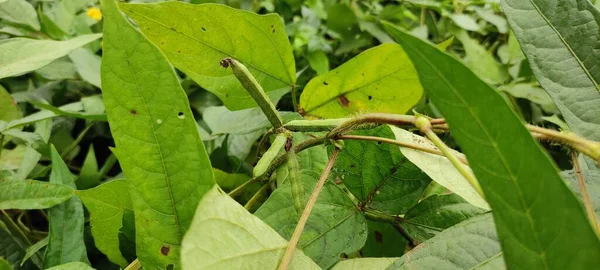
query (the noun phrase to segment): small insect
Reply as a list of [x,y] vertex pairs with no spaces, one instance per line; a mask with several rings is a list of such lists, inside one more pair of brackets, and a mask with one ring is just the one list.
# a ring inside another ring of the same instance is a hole
[[288,137],[285,145],[285,151],[288,152],[290,151],[293,145],[293,139],[290,137]]
[[344,95],[342,95],[338,97],[338,101],[340,102],[342,106],[347,107],[348,107],[350,102],[346,96]]

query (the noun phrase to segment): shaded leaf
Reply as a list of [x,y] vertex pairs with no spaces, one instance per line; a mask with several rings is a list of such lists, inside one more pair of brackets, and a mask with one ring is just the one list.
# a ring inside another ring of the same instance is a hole
[[0,3],[0,18],[8,22],[24,25],[28,26],[34,30],[40,30],[40,25],[34,8],[28,1],[24,0],[7,0]]
[[553,163],[499,94],[478,78],[467,68],[452,57],[390,25],[385,25],[388,32],[401,43],[415,64],[422,82],[427,90],[431,99],[446,118],[451,129],[453,137],[469,159],[469,163],[481,185],[489,203],[492,208],[507,264],[529,269],[546,268],[550,264],[554,268],[592,268],[600,263],[600,257],[593,255],[600,253],[600,242],[591,228],[583,211],[577,200],[560,177]]
[[[219,62],[226,57],[235,58],[247,67],[267,93],[294,85],[296,80],[294,58],[281,18],[273,14],[259,16],[250,12],[235,9],[222,5],[211,4],[195,5],[179,2],[166,2],[158,4],[121,4],[122,10],[136,22],[145,36],[162,50],[173,65],[184,72],[201,86],[218,96],[229,109],[238,110],[257,106],[254,101],[229,70],[220,67]],[[189,24],[193,20],[193,27]]]
[[70,262],[72,263],[68,263],[56,266],[49,268],[46,269],[48,270],[96,270],[87,264],[79,262]]
[[[196,207],[200,199],[214,184],[212,169],[202,141],[199,137],[187,97],[184,92],[172,67],[157,47],[151,43],[122,16],[114,0],[103,0],[104,30],[104,41],[102,67],[102,90],[110,127],[117,148],[114,150],[129,184],[129,190],[135,214],[137,255],[144,268],[165,268],[169,265],[174,265],[178,269],[181,239],[189,227]],[[165,249],[171,250],[166,254],[160,251]]]
[[44,237],[43,239],[30,246],[26,249],[26,253],[21,261],[21,266],[30,258],[35,262],[38,267],[42,268],[42,261],[41,256],[39,256],[38,252],[42,253],[43,252],[39,252],[48,245],[49,239],[48,237]]
[[83,202],[90,213],[90,226],[96,247],[105,254],[113,262],[123,267],[127,266],[127,261],[123,257],[119,250],[119,231],[123,225],[122,222],[123,214],[126,209],[132,210],[132,207],[128,190],[129,186],[126,180],[112,180],[92,189],[77,191],[75,192]]
[[332,270],[384,270],[394,262],[397,258],[389,257],[391,258],[359,258],[344,260],[339,262],[330,269]]
[[[454,193],[463,198],[470,203],[478,207],[490,210],[489,206],[486,202],[451,163],[448,159],[442,156],[427,153],[403,147],[399,147],[402,154],[417,166],[433,180]],[[394,134],[396,140],[403,142],[414,144],[431,149],[437,150],[434,144],[426,138],[412,133],[402,129],[390,126]],[[467,165],[463,165],[464,169],[471,170]],[[452,151],[458,155],[463,155],[456,151]]]
[[0,111],[0,120],[9,122],[13,120],[18,119],[22,117],[22,113],[20,109],[17,105],[17,103],[6,89],[0,85],[0,108],[3,108]]
[[400,46],[392,43],[387,43],[367,50],[335,69],[321,76],[313,78],[306,86],[300,98],[301,111],[306,115],[327,118],[335,118],[344,117],[359,112],[375,110],[379,112],[404,114],[420,100],[423,92],[415,71],[409,59]]
[[0,180],[0,209],[45,209],[61,203],[69,199],[73,196],[73,189],[70,187],[61,183],[51,183],[34,180]]
[[93,144],[90,144],[90,146],[86,156],[82,167],[79,175],[76,181],[76,186],[77,184],[78,189],[83,190],[95,187],[99,185],[101,180],[101,176],[98,169],[98,164],[97,162]]
[[[222,193],[216,186],[203,197],[198,207],[193,222],[182,243],[181,263],[184,269],[190,270],[199,269],[276,269],[288,243],[270,227],[258,218],[248,212],[227,195]],[[300,251],[296,250],[289,269],[321,269]]]
[[25,256],[26,250],[26,245],[23,241],[12,234],[3,221],[0,220],[0,258],[4,258],[14,270],[32,268],[36,267],[29,262],[26,263],[24,267],[21,267],[21,259]]
[[41,40],[36,40],[24,38],[15,38],[9,39],[0,44],[0,78],[15,76],[35,70],[44,66],[61,57],[66,55],[73,50],[99,38],[102,34],[91,34],[76,37],[72,39],[63,41]]
[[508,77],[508,71],[505,66],[502,65],[496,61],[491,53],[476,40],[472,39],[465,31],[460,31],[456,33],[456,38],[461,41],[465,50],[466,54],[464,61],[467,66],[478,76],[487,83],[492,84],[502,84]]
[[69,55],[69,57],[73,63],[78,73],[82,79],[99,88],[101,88],[100,70],[101,62],[101,58],[88,50],[83,48],[79,48],[72,51]]
[[70,79],[72,80],[77,78],[75,67],[72,62],[65,58],[60,58],[51,62],[51,63],[40,68],[35,71],[36,73],[49,80],[66,80]]
[[516,84],[504,85],[499,87],[498,90],[508,92],[511,96],[519,98],[523,98],[540,105],[544,111],[552,113],[556,111],[557,107],[552,99],[548,94],[548,93],[541,88],[531,84],[525,83],[518,83]]
[[[89,264],[86,248],[83,235],[84,227],[84,212],[82,204],[79,198],[75,197],[71,197],[70,199],[60,204],[48,209],[49,231],[48,235],[49,240],[45,255],[44,268],[48,268],[59,265],[71,262],[84,262]],[[51,146],[52,172],[50,176],[50,183],[67,185],[72,188],[76,188],[73,176],[55,148]]]
[[[335,168],[345,185],[359,201],[361,205],[390,214],[402,214],[416,204],[424,190],[431,180],[425,173],[403,156],[398,147],[390,144],[383,144],[370,141],[346,140],[344,144],[344,150],[339,155]],[[392,132],[388,126],[382,126],[374,129],[353,132],[352,134],[357,135],[377,136],[387,138],[395,138]]]
[[473,206],[457,195],[451,194],[449,195],[432,195],[421,201],[415,206],[408,211],[404,217],[402,224],[413,238],[420,242],[422,242],[432,237],[446,229],[469,218],[485,213],[487,211]]
[[[368,236],[365,244],[360,251],[361,257],[398,257],[405,253],[408,242],[392,224],[388,223],[376,222],[367,220]],[[341,262],[333,266],[337,267]]]
[[404,255],[390,266],[387,269],[472,269],[505,269],[502,252],[494,226],[494,222],[491,214],[486,214],[469,219],[450,228],[442,232],[433,238],[423,243]]
[[[236,111],[232,111],[223,106],[212,106],[203,110],[203,119],[211,130],[213,135],[224,134],[246,134],[271,127],[270,123],[260,108],[253,108]],[[298,114],[289,112],[282,112],[281,114],[285,122],[294,119],[299,119]]]
[[[329,180],[324,186],[313,209],[298,243],[299,248],[322,268],[326,269],[338,261],[342,253],[349,253],[359,250],[365,243],[367,236],[367,230],[365,218],[346,194]],[[255,215],[260,218],[273,228],[282,236],[287,239],[291,238],[299,218],[298,214],[295,208],[290,182],[288,180],[284,185],[279,187],[256,212]],[[304,188],[304,197],[303,201],[307,201],[312,192],[319,177],[319,173],[301,169],[299,177]]]

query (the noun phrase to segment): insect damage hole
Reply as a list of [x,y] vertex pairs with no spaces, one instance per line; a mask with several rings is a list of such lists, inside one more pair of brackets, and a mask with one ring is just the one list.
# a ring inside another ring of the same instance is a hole
[[208,30],[204,27],[201,27],[201,30],[205,32]]
[[180,119],[184,119],[185,118],[185,114],[183,112],[179,112],[178,114],[178,118]]
[[160,250],[160,251],[162,255],[167,256],[170,250],[170,246],[163,245]]

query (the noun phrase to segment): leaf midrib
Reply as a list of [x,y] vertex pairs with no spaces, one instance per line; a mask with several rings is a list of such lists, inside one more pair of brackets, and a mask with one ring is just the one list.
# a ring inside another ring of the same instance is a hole
[[[225,55],[228,55],[236,58],[242,62],[247,66],[258,71],[287,85],[291,82],[293,82],[293,80],[288,72],[285,73],[288,75],[289,83],[283,79],[261,69],[256,67],[254,64],[243,60],[236,55],[226,52],[211,45],[203,41],[183,33],[179,31],[175,30],[175,32],[185,37],[202,44],[208,47],[213,50],[217,51]],[[148,20],[153,22],[167,29],[172,29],[170,27],[145,15],[141,13],[136,12],[132,9],[129,9],[129,12],[134,13],[147,19]],[[286,68],[286,66],[281,55],[277,53],[281,62],[283,67]],[[269,40],[272,44],[273,41],[270,38]]]
[[535,2],[533,0],[529,0],[529,1],[538,13],[544,20],[547,24],[555,33],[559,38],[563,44],[571,54],[576,61],[583,70],[586,75],[594,85],[596,89],[600,91],[600,87],[587,68],[579,58],[578,56],[573,50],[559,31],[554,26],[546,16],[542,12]]
[[[408,46],[417,54],[422,58],[425,63],[430,66],[432,70],[434,70],[446,85],[451,89],[454,94],[463,104],[467,110],[471,115],[475,121],[475,122],[484,133],[490,142],[496,142],[490,138],[492,138],[488,130],[475,113],[472,109],[459,93],[455,87],[449,82],[445,75],[438,70],[435,65],[430,62],[428,58],[424,57],[419,51],[414,49],[413,46],[406,42],[404,43]],[[523,197],[522,190],[518,187],[516,179],[514,174],[508,165],[507,161],[500,151],[496,143],[492,143],[491,145],[502,162],[502,164],[507,171],[513,184],[515,185],[520,202],[523,207],[526,205]],[[541,246],[540,241],[535,233],[536,231],[533,227],[533,220],[528,210],[523,212],[527,217],[529,222],[530,229],[534,232],[533,236],[536,242],[541,251]],[[532,250],[541,258],[544,264],[545,269],[549,269],[544,255]]]

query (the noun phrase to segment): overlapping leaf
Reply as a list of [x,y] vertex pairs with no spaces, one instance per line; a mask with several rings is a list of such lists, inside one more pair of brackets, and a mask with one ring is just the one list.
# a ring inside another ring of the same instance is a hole
[[73,195],[73,189],[65,184],[59,183],[50,183],[33,180],[0,180],[0,209],[42,209],[49,208],[70,199]]
[[163,51],[173,65],[184,72],[201,86],[218,96],[229,109],[238,110],[257,106],[254,101],[229,70],[219,67],[219,61],[226,57],[234,57],[247,67],[268,94],[284,88],[288,89],[296,83],[295,66],[291,48],[282,21],[279,16],[273,14],[260,16],[253,13],[215,4],[193,5],[180,2],[166,2],[158,4],[125,4],[121,5],[123,11],[134,20],[147,37]]

